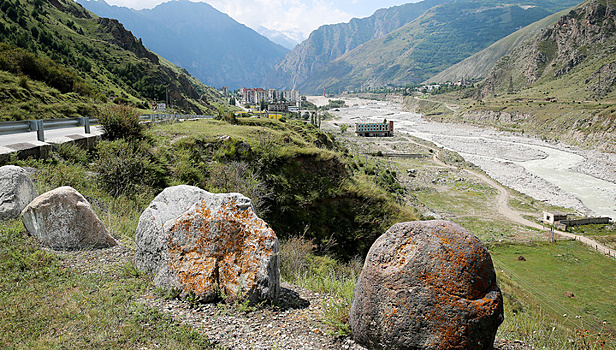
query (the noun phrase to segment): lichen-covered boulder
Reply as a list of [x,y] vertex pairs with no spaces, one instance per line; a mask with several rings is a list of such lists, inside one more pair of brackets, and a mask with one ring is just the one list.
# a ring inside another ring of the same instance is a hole
[[54,190],[47,192],[36,198],[24,208],[21,214],[23,224],[29,233],[37,238],[41,244],[53,249],[62,250],[104,248],[117,245],[117,241],[110,235],[85,198],[72,187],[61,187]]
[[34,199],[38,196],[38,194],[31,179],[26,171],[21,167],[10,165],[0,167],[0,220],[13,219],[18,218],[22,210]]
[[150,204],[141,215],[137,227],[135,240],[136,246],[135,259],[136,267],[142,271],[154,275],[168,264],[168,259],[166,247],[166,238],[163,232],[163,225],[168,221],[178,217],[203,200],[209,193],[197,187],[182,185],[167,188],[154,198]]
[[255,214],[250,199],[240,194],[214,194],[189,186],[179,186],[166,189],[156,197],[140,218],[136,238],[136,263],[137,267],[154,275],[154,282],[156,286],[168,289],[175,288],[181,291],[183,295],[191,294],[205,301],[211,301],[223,294],[229,298],[254,302],[278,299],[280,286],[278,239],[271,228]]
[[458,225],[447,221],[429,221],[395,224],[374,243],[369,252],[355,290],[350,317],[350,324],[354,339],[360,344],[372,349],[492,349],[497,329],[503,320],[503,308],[502,299],[489,253],[477,238]]

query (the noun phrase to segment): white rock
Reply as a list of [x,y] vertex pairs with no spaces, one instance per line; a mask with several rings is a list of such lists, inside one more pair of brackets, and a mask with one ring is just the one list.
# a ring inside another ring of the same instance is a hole
[[111,236],[94,212],[85,198],[72,187],[61,187],[54,190],[47,192],[33,200],[21,213],[23,223],[29,233],[37,238],[43,245],[54,249],[63,250],[103,248],[117,245],[117,241]]
[[34,199],[39,195],[26,171],[21,167],[10,165],[0,167],[0,220],[11,219],[18,218],[22,210]]

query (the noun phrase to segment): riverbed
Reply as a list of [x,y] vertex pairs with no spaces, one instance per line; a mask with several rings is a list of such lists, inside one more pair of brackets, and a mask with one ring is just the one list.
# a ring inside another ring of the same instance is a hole
[[[362,122],[381,122],[385,119],[395,121],[395,132],[408,134],[432,142],[438,146],[457,152],[468,161],[478,166],[491,177],[504,185],[527,195],[537,200],[544,201],[554,205],[573,209],[577,214],[596,216],[608,216],[616,219],[616,155],[584,150],[559,143],[549,143],[537,138],[467,125],[435,122],[424,119],[421,115],[404,111],[399,103],[356,99],[347,99],[346,103],[348,107],[333,112],[337,117],[336,123],[352,124]],[[327,99],[316,97],[309,100],[318,105],[327,104]]]

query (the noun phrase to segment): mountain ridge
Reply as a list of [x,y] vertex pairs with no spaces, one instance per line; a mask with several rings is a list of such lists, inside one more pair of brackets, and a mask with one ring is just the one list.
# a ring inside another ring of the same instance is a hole
[[[266,76],[263,85],[276,88],[297,88],[315,71],[349,51],[370,40],[387,34],[421,15],[424,11],[433,6],[449,0],[425,0],[425,1],[392,7],[388,9],[379,9],[371,16],[359,19],[355,18],[348,22],[322,26],[311,33],[308,39],[301,43],[285,56],[284,60],[277,65],[275,69]],[[334,38],[333,42],[328,41],[327,37]]]
[[228,86],[232,89],[248,86],[260,86],[265,73],[274,67],[289,50],[275,43],[206,3],[183,0],[163,3],[151,9],[135,10],[124,7],[112,6],[101,0],[79,0],[78,3],[100,15],[116,18],[137,36],[141,37],[144,43],[153,50],[173,63],[186,69],[198,79],[209,85],[219,87]]
[[[379,10],[373,16],[343,24],[324,26],[311,34],[310,38],[290,52],[265,81],[267,85],[278,87],[293,87],[314,93],[326,88],[334,91],[360,88],[366,86],[404,85],[410,83],[418,83],[479,51],[505,36],[556,11],[577,3],[576,0],[557,2],[545,0],[512,2],[491,0],[483,1],[460,1],[434,0],[410,4]],[[406,38],[394,38],[402,28],[421,18],[424,23],[416,23],[416,28],[407,30]],[[374,25],[384,18],[405,19],[397,21],[388,20],[388,29],[378,33]],[[418,64],[414,62],[417,58],[404,59],[418,54],[423,56]],[[487,14],[482,17],[472,11],[482,11]],[[447,10],[458,15],[449,17]],[[402,10],[406,11],[406,15],[397,13]],[[390,56],[387,60],[377,56]],[[432,61],[426,55],[437,58]],[[475,39],[475,34],[483,36]],[[352,31],[347,28],[355,26]]]
[[3,82],[0,86],[0,97],[3,101],[0,111],[5,119],[29,119],[42,116],[55,118],[93,115],[99,106],[111,102],[132,104],[143,109],[149,109],[152,102],[169,100],[184,111],[202,114],[214,112],[223,101],[220,93],[203,84],[178,67],[171,64],[149,50],[116,20],[97,16],[71,0],[56,0],[49,2],[38,0],[0,0],[0,42],[0,72],[3,76]]

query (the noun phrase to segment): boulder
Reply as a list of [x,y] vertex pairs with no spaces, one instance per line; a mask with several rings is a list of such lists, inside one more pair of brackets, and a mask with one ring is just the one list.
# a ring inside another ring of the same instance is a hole
[[117,241],[111,236],[92,209],[90,205],[84,197],[72,187],[61,187],[54,190],[47,192],[36,198],[27,206],[23,210],[21,214],[23,224],[29,233],[37,238],[43,245],[53,249],[62,250],[104,248],[117,245]]
[[0,167],[0,220],[13,219],[18,218],[22,210],[34,199],[38,196],[38,194],[31,179],[26,171],[21,167],[10,165]]
[[153,274],[155,285],[162,288],[180,290],[182,295],[192,295],[206,302],[214,300],[223,294],[229,298],[254,302],[278,299],[280,286],[278,240],[272,229],[262,220],[255,215],[251,200],[240,194],[213,194],[192,186],[177,186],[166,189],[154,199],[139,220],[136,237],[136,266],[143,271]]
[[477,238],[458,225],[447,221],[428,221],[396,224],[377,240],[370,249],[356,287],[350,315],[350,324],[354,339],[360,344],[373,349],[492,349],[497,329],[503,320],[503,303],[489,252]]

